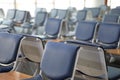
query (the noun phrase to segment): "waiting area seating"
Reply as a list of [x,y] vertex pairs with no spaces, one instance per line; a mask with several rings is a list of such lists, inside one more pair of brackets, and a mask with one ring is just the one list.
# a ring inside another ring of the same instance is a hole
[[85,46],[80,48],[78,61],[76,69],[77,69],[80,76],[77,77],[79,77],[83,80],[118,80],[120,77],[120,70],[119,68],[111,67],[106,65],[106,61],[105,56],[104,49],[98,46],[92,45],[94,46]]
[[[73,80],[74,76],[75,67],[75,63],[78,49],[79,49],[79,46],[62,43],[50,42],[49,41],[46,45],[45,50],[43,54],[44,54],[42,58],[42,61],[40,67],[41,67],[41,75],[43,74],[44,76],[45,74],[45,78],[55,80],[62,80],[70,78],[68,79]],[[45,80],[44,77],[40,76],[40,75],[38,75],[34,77],[29,79],[23,79],[26,80]]]
[[20,43],[23,36],[22,35],[18,35],[9,33],[3,33],[5,32],[2,33],[1,31],[0,36],[0,73],[5,72],[7,72],[13,70],[15,68],[17,57],[18,52]]
[[21,58],[20,56],[17,60],[17,67],[15,68],[15,72],[16,71],[27,74],[31,75],[35,75],[39,73],[40,69],[39,65],[40,66],[41,59],[43,52],[43,44],[41,39],[37,37],[31,36],[29,36],[25,35],[21,42],[20,50],[21,52]]
[[120,18],[119,15],[111,14],[107,14],[103,16],[103,18],[102,22],[115,23],[119,23],[120,22]]

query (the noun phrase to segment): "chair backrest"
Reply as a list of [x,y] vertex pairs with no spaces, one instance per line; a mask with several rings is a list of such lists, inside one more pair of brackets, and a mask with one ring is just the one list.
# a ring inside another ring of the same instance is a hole
[[17,10],[16,13],[14,20],[15,22],[19,23],[23,23],[26,15],[26,11]]
[[36,12],[35,21],[35,25],[36,27],[41,26],[43,26],[45,22],[47,16],[47,12],[38,12],[37,14]]
[[110,14],[115,14],[120,15],[120,9],[115,8],[110,10]]
[[81,21],[86,20],[87,12],[87,10],[80,10],[78,11],[77,12],[77,16],[76,17],[78,21]]
[[77,40],[89,41],[93,39],[94,38],[94,34],[97,28],[97,22],[86,21],[83,21],[79,22],[75,32],[75,36]]
[[39,12],[47,12],[46,8],[36,8],[35,13],[36,14]]
[[23,36],[21,35],[12,34],[8,33],[0,33],[0,63],[5,64],[10,64],[16,60],[17,55],[20,43],[21,40]]
[[52,9],[49,16],[51,18],[56,18],[58,11],[58,9]]
[[28,74],[33,75],[35,75],[39,73],[40,69],[40,65],[41,59],[43,52],[43,45],[41,39],[37,37],[29,36],[25,36],[22,41],[21,44],[21,48],[20,46],[21,53],[24,55],[22,57],[18,58],[17,63],[18,64],[16,68],[16,72],[17,71]]
[[107,44],[113,44],[118,43],[120,36],[119,38],[120,34],[120,24],[116,24],[104,23],[100,23],[100,24],[97,35],[98,42],[104,43]]
[[52,42],[48,42],[45,47],[45,50],[43,54],[44,54],[42,58],[42,62],[40,68],[41,66],[42,73],[46,75],[49,79],[54,80],[64,80],[68,78],[71,78],[72,77],[73,69],[74,71],[75,62],[77,54],[77,52],[79,48],[79,46],[73,45],[62,43]]
[[93,18],[95,18],[99,17],[101,9],[99,8],[101,7],[95,7],[93,8],[85,8],[86,10],[90,10],[92,13]]
[[105,22],[114,23],[119,23],[119,15],[111,14],[106,14],[105,16],[104,14],[103,21],[101,22]]
[[14,19],[15,17],[16,11],[18,10],[14,9],[9,9],[7,12],[6,19]]
[[3,10],[4,9],[0,8],[0,18],[4,18],[4,14],[5,15]]
[[41,58],[43,51],[43,45],[41,39],[36,37],[31,36],[28,36],[24,37],[21,43],[21,50],[24,56],[25,57],[30,60],[34,62],[36,62],[40,63]]
[[[86,75],[86,78],[85,76],[81,78],[84,78],[86,80],[90,80],[88,79],[93,80],[98,80],[99,79],[102,80],[100,79],[104,80],[108,80],[108,78],[105,59],[104,52],[105,51],[101,48],[97,46],[83,46],[85,47],[80,47],[79,54],[79,56],[76,69],[82,73],[82,75]],[[98,79],[94,79],[95,78],[99,78]],[[92,78],[93,78],[93,79],[89,79]]]
[[58,9],[57,18],[60,19],[66,19],[68,14],[68,10],[66,10]]
[[59,37],[61,29],[62,25],[61,27],[62,23],[62,20],[61,19],[49,18],[48,19],[46,23],[45,30],[45,34],[49,36],[56,36],[56,38]]

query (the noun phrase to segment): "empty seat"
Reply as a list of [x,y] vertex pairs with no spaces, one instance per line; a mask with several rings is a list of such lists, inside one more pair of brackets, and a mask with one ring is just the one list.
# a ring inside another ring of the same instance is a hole
[[120,15],[120,10],[116,8],[112,9],[111,9],[109,14],[115,14]]
[[101,15],[101,8],[99,7],[95,7],[91,8],[86,8],[84,9],[92,12],[92,20],[99,21],[100,21]]
[[58,9],[52,9],[50,12],[49,17],[52,18],[56,18],[58,11]]
[[120,36],[119,38],[120,34],[120,25],[118,24],[102,23],[101,23],[98,30],[97,37],[96,41],[98,41],[96,43],[100,45],[105,49],[110,49],[113,48],[111,49],[116,48],[118,47],[118,45],[119,40]]
[[90,42],[94,41],[95,35],[97,28],[98,24],[97,26],[97,22],[89,21],[83,21],[79,22],[75,32],[75,37],[74,35],[75,40],[68,40],[66,41],[70,43],[74,43],[79,44],[77,43],[82,44],[88,44]]
[[25,19],[26,13],[25,11],[17,10],[14,20],[14,25],[17,26],[18,26],[23,23]]
[[51,39],[55,39],[60,37],[62,24],[62,20],[61,19],[49,18],[48,18],[47,22],[46,22],[44,35],[37,35],[44,40]]
[[79,52],[79,56],[77,65],[76,70],[78,70],[79,74],[77,74],[77,78],[78,77],[82,79],[89,80],[118,80],[120,77],[120,69],[118,68],[107,66],[106,65],[104,50],[100,47],[98,46],[83,46],[85,47],[81,47]]
[[20,43],[23,36],[21,35],[12,34],[8,33],[0,33],[0,72],[7,72],[13,69],[13,67],[16,63],[17,55],[19,48]]
[[15,70],[23,73],[31,75],[35,75],[39,73],[40,69],[39,65],[40,66],[41,59],[43,52],[43,44],[40,38],[31,36],[25,36],[22,40],[20,49],[22,54],[21,53],[22,56],[17,59],[17,66]]
[[[67,44],[61,43],[52,42],[48,42],[46,45],[45,50],[43,54],[44,54],[42,58],[41,67],[40,65],[41,69],[41,73],[46,76],[47,79],[55,80],[63,80],[68,79],[73,80],[74,74],[74,70],[75,62],[77,54],[77,52],[79,48],[79,46]],[[24,79],[27,80],[47,80],[45,79],[43,79],[45,78],[39,75],[36,76],[30,79]]]
[[6,19],[14,19],[15,18],[16,10],[17,9],[9,9],[7,12]]
[[104,14],[103,21],[102,22],[115,23],[119,23],[119,15],[111,14],[106,14],[105,16]]
[[6,18],[4,19],[0,26],[0,28],[4,28],[2,29],[13,27],[14,23],[13,24],[13,20],[15,17],[16,13],[16,9],[9,9],[7,12]]
[[[30,34],[43,34],[44,30],[45,21],[46,21],[48,14],[47,16],[47,12],[40,12],[36,13],[35,19],[33,23],[26,23],[22,24],[23,29],[23,33],[25,29],[29,30],[26,32]],[[32,32],[33,32],[34,33],[32,33]]]

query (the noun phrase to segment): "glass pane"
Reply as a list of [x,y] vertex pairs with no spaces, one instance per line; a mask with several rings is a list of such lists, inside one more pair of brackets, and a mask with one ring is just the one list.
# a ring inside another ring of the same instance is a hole
[[116,8],[114,7],[120,6],[120,2],[119,4],[120,0],[109,0],[110,3],[109,3],[111,7],[112,8]]
[[69,1],[70,0],[55,0],[55,8],[60,9],[66,9],[70,6]]
[[16,0],[16,9],[23,10],[30,11],[32,17],[33,15],[34,17],[35,7],[35,0]]
[[8,9],[13,9],[14,7],[14,0],[0,0],[0,8],[3,8],[6,15]]
[[54,0],[37,0],[37,8],[46,8],[48,12],[53,8],[54,8]]
[[71,7],[76,7],[77,10],[80,10],[84,8],[84,0],[71,0],[70,5],[71,3]]

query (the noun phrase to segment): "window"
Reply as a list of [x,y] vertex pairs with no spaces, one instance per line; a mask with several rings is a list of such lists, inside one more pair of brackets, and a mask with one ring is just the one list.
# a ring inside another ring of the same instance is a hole
[[34,17],[35,9],[35,0],[16,0],[16,9],[23,10],[30,11],[32,17],[33,15]]
[[37,8],[46,8],[49,13],[51,9],[54,8],[54,0],[37,0]]
[[9,8],[10,9],[14,9],[14,7],[15,9],[14,0],[0,0],[0,8],[4,8],[3,9],[5,13],[6,14]]

